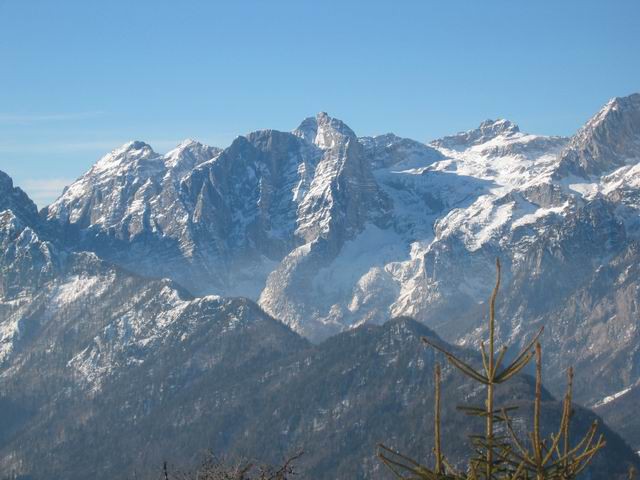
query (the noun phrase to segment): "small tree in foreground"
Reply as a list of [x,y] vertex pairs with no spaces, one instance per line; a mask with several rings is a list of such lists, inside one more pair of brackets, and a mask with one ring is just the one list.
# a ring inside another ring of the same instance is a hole
[[[470,379],[485,386],[486,398],[484,407],[457,407],[468,415],[483,418],[485,425],[484,434],[471,436],[473,452],[467,463],[466,471],[459,471],[447,460],[442,451],[440,427],[440,365],[435,366],[435,405],[434,446],[435,466],[427,467],[404,455],[384,445],[379,445],[378,458],[400,479],[429,480],[574,480],[589,464],[598,451],[606,445],[602,436],[597,434],[597,422],[593,423],[583,438],[576,442],[570,439],[570,422],[572,415],[572,387],[573,371],[569,368],[567,389],[563,401],[562,414],[558,430],[547,438],[543,438],[540,426],[542,387],[541,362],[541,348],[538,340],[543,330],[542,328],[516,358],[507,365],[503,365],[507,349],[504,345],[496,353],[495,330],[495,304],[500,285],[500,262],[496,260],[497,278],[489,303],[489,333],[488,346],[483,341],[480,346],[482,369],[474,368],[444,348],[426,338],[421,338],[425,344],[444,354],[448,362]],[[515,431],[510,413],[515,407],[501,407],[494,404],[496,386],[506,382],[520,372],[535,356],[536,376],[533,427],[527,438],[521,438]],[[496,424],[504,424],[504,434],[497,435]]]

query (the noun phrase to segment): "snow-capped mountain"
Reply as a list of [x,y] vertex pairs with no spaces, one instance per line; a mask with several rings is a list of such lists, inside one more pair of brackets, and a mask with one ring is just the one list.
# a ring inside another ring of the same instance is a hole
[[158,277],[169,277],[184,280],[190,276],[179,272],[193,269],[193,276],[197,279],[198,269],[192,266],[202,265],[200,258],[209,254],[216,247],[197,243],[198,230],[192,226],[191,217],[197,216],[198,206],[182,195],[182,180],[186,174],[220,154],[220,150],[187,140],[165,155],[156,154],[150,146],[141,142],[131,142],[103,157],[82,177],[67,188],[60,199],[48,208],[48,217],[56,219],[67,241],[76,244],[79,248],[93,251],[104,257],[141,274]]
[[[0,171],[0,248],[2,253],[0,257],[0,270],[3,274],[0,278],[0,301],[4,299],[14,299],[28,292],[34,292],[47,280],[54,277],[59,266],[56,256],[56,250],[49,240],[54,236],[52,230],[39,216],[36,206],[22,190],[14,186],[11,177]],[[4,344],[4,333],[0,333],[1,337],[0,342]],[[7,327],[3,326],[0,330],[5,331]]]
[[[3,203],[3,249],[0,257],[5,285],[0,297],[0,380],[2,387],[0,418],[0,471],[11,476],[34,478],[104,478],[155,471],[163,459],[186,462],[205,446],[226,452],[256,455],[272,461],[303,444],[309,451],[307,467],[314,470],[314,478],[373,478],[379,470],[374,447],[381,435],[421,456],[423,442],[431,442],[427,428],[413,420],[418,417],[428,420],[431,410],[433,365],[444,358],[419,344],[420,335],[434,336],[433,332],[413,320],[399,319],[378,327],[363,326],[313,346],[248,300],[209,296],[194,298],[171,280],[143,278],[89,253],[70,249],[62,233],[34,215],[29,198],[7,182],[9,193],[19,196],[15,203]],[[451,419],[443,432],[459,444],[474,427],[465,419],[454,421],[453,409],[462,388],[468,401],[479,394],[451,369],[445,367],[443,389]],[[629,465],[637,463],[631,450],[615,433],[604,427],[610,449],[590,470],[595,474],[605,470],[614,478],[621,478]],[[530,421],[531,378],[520,377],[501,396],[521,406],[523,421]],[[579,408],[575,423],[576,431],[584,432],[595,416]],[[555,418],[561,405],[545,392],[545,409]],[[394,404],[398,411],[381,424],[379,417]],[[451,346],[470,361],[478,361],[473,353]],[[323,448],[328,434],[337,440],[331,449]],[[461,447],[450,452],[453,459],[459,459]]]
[[[420,307],[410,298],[418,288],[429,289],[420,266],[424,250],[466,221],[464,217],[492,203],[494,197],[551,173],[555,158],[567,140],[523,134],[509,121],[484,122],[478,129],[434,142],[432,146],[391,135],[359,138],[342,122],[323,113],[305,120],[294,132],[259,131],[239,138],[223,152],[189,142],[163,157],[141,142],[130,143],[106,156],[48,208],[47,217],[61,225],[79,246],[144,275],[172,277],[196,294],[210,293],[240,295],[256,298],[267,311],[312,338],[322,338],[370,319],[382,320],[392,314],[415,314]],[[470,236],[477,237],[466,243],[482,242],[491,232],[482,218],[477,218]],[[435,290],[424,294],[435,300],[440,294]],[[185,169],[184,155],[191,161]]]
[[[131,142],[105,156],[39,216],[24,194],[1,176],[0,222],[4,276],[0,286],[3,353],[17,351],[29,319],[52,316],[46,306],[75,304],[54,292],[87,289],[87,295],[141,281],[135,302],[127,300],[108,322],[121,322],[113,348],[121,342],[152,344],[140,331],[155,331],[149,316],[134,313],[145,309],[159,316],[160,325],[182,324],[181,310],[226,300],[202,295],[244,296],[257,302],[264,311],[315,342],[366,323],[384,323],[389,317],[410,316],[432,327],[447,340],[464,346],[476,343],[483,332],[487,298],[494,283],[494,259],[500,257],[505,269],[499,307],[501,339],[521,344],[543,324],[548,386],[559,394],[567,365],[577,366],[576,399],[590,407],[640,381],[640,331],[638,327],[640,236],[640,94],[611,100],[572,139],[526,134],[508,120],[487,120],[477,128],[425,144],[391,134],[359,138],[346,124],[323,113],[305,120],[292,132],[265,130],[239,137],[225,150],[187,141],[163,156],[142,142]],[[103,372],[115,360],[93,347],[74,360],[79,372]],[[157,296],[142,294],[147,287]]]
[[562,155],[559,170],[564,173],[573,174],[585,177],[610,172],[613,168],[636,163],[640,153],[640,144],[638,140],[638,132],[640,128],[640,94],[634,94],[627,97],[611,99],[574,137],[569,147]]
[[[586,286],[587,279],[632,253],[637,238],[640,94],[612,100],[571,139],[526,134],[508,120],[485,121],[476,129],[439,139],[428,145],[391,135],[358,138],[346,124],[323,113],[303,121],[293,132],[259,131],[238,138],[224,151],[188,142],[166,155],[158,155],[147,145],[134,141],[102,159],[47,209],[46,216],[76,240],[77,246],[146,276],[171,277],[195,294],[242,295],[256,300],[267,312],[315,341],[368,321],[381,322],[392,316],[408,315],[428,323],[452,341],[473,342],[493,279],[493,259],[499,255],[505,265],[505,313],[512,323],[503,332],[505,339],[531,330],[544,321],[552,331],[557,324],[560,349],[562,325],[579,322],[577,310],[557,320],[553,313]],[[614,317],[625,324],[625,345],[635,342],[636,321]],[[607,378],[614,390],[624,387],[624,380]],[[541,299],[542,292],[555,298],[555,303]],[[562,360],[578,361],[577,356],[563,354]],[[584,355],[598,357],[602,352],[596,349]],[[610,322],[609,316],[593,322]]]

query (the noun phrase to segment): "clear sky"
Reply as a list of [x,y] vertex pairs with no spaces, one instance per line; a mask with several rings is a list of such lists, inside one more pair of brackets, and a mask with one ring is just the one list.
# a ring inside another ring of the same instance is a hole
[[640,0],[464,0],[170,0],[0,0],[0,166],[42,206],[53,199],[65,184],[82,174],[101,155],[130,139],[145,140],[162,153],[187,136],[217,146],[227,146],[235,136],[260,128],[291,130],[305,117],[322,110],[346,121],[360,136],[390,132],[424,141],[477,126],[485,118],[508,117],[528,132],[570,135],[609,98],[640,91]]

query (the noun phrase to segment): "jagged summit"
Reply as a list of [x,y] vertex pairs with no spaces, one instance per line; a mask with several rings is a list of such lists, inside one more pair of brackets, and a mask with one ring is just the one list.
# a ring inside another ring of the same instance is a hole
[[493,120],[489,119],[482,122],[477,128],[441,138],[432,142],[433,145],[444,148],[455,149],[455,150],[468,148],[474,145],[485,143],[499,136],[508,137],[521,132],[519,128],[514,122],[504,119]]
[[440,148],[445,148],[453,150],[464,150],[468,148],[488,142],[496,138],[501,137],[508,138],[520,133],[520,128],[514,123],[508,120],[502,119],[496,120],[485,120],[476,128],[438,139],[431,142],[431,145]]
[[400,137],[392,133],[369,137],[361,137],[359,140],[363,147],[365,154],[369,160],[373,169],[387,168],[395,165],[401,168],[424,167],[430,165],[435,162],[444,159],[444,155],[434,148],[417,141]]
[[121,146],[116,148],[106,156],[118,157],[125,156],[133,158],[136,157],[144,157],[151,156],[156,154],[152,147],[144,141],[136,140],[131,141],[127,142]]
[[173,157],[184,152],[198,151],[202,151],[211,149],[213,151],[220,151],[219,148],[210,146],[191,138],[187,138],[178,143],[175,147],[165,154],[165,157]]
[[187,138],[178,143],[178,144],[175,149],[183,148],[187,148],[191,146],[198,145],[205,145],[200,142],[192,138]]
[[17,187],[14,187],[13,179],[5,172],[0,170],[0,194],[2,194],[0,197],[0,207],[1,209],[3,204],[7,204],[11,201],[11,197],[18,195],[26,195],[22,190]]
[[115,149],[103,157],[95,164],[91,170],[92,174],[100,174],[104,173],[109,174],[116,170],[120,170],[128,168],[142,161],[160,157],[148,143],[137,141],[130,141]]
[[37,209],[36,205],[27,195],[23,190],[15,186],[11,177],[4,172],[0,170],[0,212],[10,210],[16,217],[30,225],[39,221]]
[[13,189],[13,182],[10,176],[4,172],[0,170],[0,189],[3,193],[9,189]]
[[604,122],[613,115],[627,115],[640,109],[640,93],[635,93],[624,97],[614,97],[607,102],[598,113],[589,120],[583,129],[587,129],[592,128]]
[[640,157],[640,94],[636,93],[625,97],[617,97],[612,99],[578,131],[562,155],[557,174],[561,176],[574,175],[585,177],[593,175],[600,175],[627,164],[637,162]]
[[334,147],[338,142],[338,137],[356,138],[355,132],[342,121],[329,116],[326,112],[320,112],[314,117],[305,118],[298,128],[293,131],[294,135],[298,136],[324,149]]
[[490,137],[494,137],[500,135],[508,135],[520,132],[518,125],[506,119],[499,119],[495,120],[487,119],[480,124],[477,130],[478,130],[485,136]]
[[174,176],[182,176],[192,169],[204,162],[213,159],[221,153],[222,149],[204,144],[198,141],[189,138],[182,141],[173,149],[164,155],[164,161],[167,168],[172,172]]

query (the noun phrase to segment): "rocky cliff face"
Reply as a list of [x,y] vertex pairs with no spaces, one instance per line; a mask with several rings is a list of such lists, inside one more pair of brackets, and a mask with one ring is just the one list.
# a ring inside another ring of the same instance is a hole
[[634,94],[627,97],[613,99],[576,134],[567,148],[562,154],[559,167],[559,172],[565,174],[572,174],[585,177],[591,175],[601,175],[612,171],[629,163],[635,164],[640,154],[640,94]]

